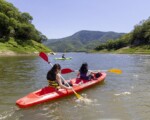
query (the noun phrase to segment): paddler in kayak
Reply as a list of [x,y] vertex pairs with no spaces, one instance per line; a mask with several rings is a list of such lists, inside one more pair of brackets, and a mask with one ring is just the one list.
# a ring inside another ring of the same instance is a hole
[[64,58],[66,58],[64,53],[63,55],[62,53],[62,58],[66,59]]
[[[49,83],[49,86],[51,86],[57,89],[61,88],[59,87],[66,89],[72,89],[72,87],[69,87],[73,85],[69,82],[68,84],[66,83],[65,85],[65,81],[61,80],[60,74],[59,74],[61,70],[61,66],[59,64],[55,64],[48,72],[47,75],[47,79]],[[70,86],[68,86],[69,83]]]
[[[78,78],[86,80],[89,80],[98,78],[100,75],[100,73],[97,73],[96,71],[96,73],[88,70],[88,64],[87,63],[83,63],[80,68],[79,71],[79,73],[77,75]],[[96,77],[95,75],[96,78],[94,78],[94,74],[96,74]]]

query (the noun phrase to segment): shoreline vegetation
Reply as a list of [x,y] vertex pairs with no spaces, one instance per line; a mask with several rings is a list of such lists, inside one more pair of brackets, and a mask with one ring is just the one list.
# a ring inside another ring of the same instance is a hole
[[43,45],[42,42],[46,41],[47,39],[47,37],[38,30],[37,31],[36,27],[32,24],[33,18],[29,13],[25,12],[20,12],[18,8],[16,8],[13,4],[8,2],[4,0],[0,0],[0,56],[7,56],[26,55],[35,55],[41,51],[48,53],[53,51],[52,50]]
[[[56,43],[54,44],[51,43],[53,47],[46,47],[43,43],[42,45],[43,42],[48,40],[46,36],[36,29],[36,27],[32,24],[33,18],[29,13],[25,12],[20,12],[18,8],[17,8],[12,4],[4,0],[0,0],[0,52],[0,56],[23,56],[36,55],[40,52],[42,51],[49,54],[49,53],[53,53],[52,49],[55,51],[63,51],[67,52],[67,49],[71,51],[79,50],[84,51],[88,53],[95,53],[128,54],[150,54],[150,16],[148,19],[140,21],[140,23],[135,25],[133,30],[129,33],[121,35],[119,38],[117,37],[114,38],[109,36],[114,36],[114,33],[112,33],[108,36],[104,35],[102,40],[100,43],[96,41],[97,39],[100,40],[100,38],[98,39],[97,36],[101,36],[102,33],[97,31],[97,32],[81,31],[75,34],[75,36],[79,36],[75,39],[74,37],[72,38],[73,44],[69,44],[69,41],[72,39],[67,37],[68,41],[65,43],[62,39],[59,45],[59,46],[63,47],[59,50],[55,50],[54,48],[58,48]],[[85,43],[87,43],[91,40],[91,36],[93,38],[92,43],[87,45],[85,50],[84,48]],[[82,42],[84,45],[80,47],[77,43],[81,44]],[[107,41],[103,41],[103,40],[105,36],[108,40]],[[93,49],[92,47],[96,45],[97,47]],[[75,50],[71,48],[75,47]],[[86,36],[89,35],[90,33],[90,36]]]
[[[20,50],[18,49],[15,51],[11,50],[11,48],[5,47],[5,49],[1,49],[0,50],[0,57],[3,56],[38,56],[39,52],[44,51],[42,52],[46,52],[49,55],[55,55],[56,53],[51,50],[48,49],[50,48],[48,48],[41,44],[43,46],[44,46],[44,49],[40,49],[40,50],[37,49],[33,51],[34,50],[31,50],[31,49],[28,45],[29,49],[25,51],[21,50],[25,48],[23,46]],[[140,46],[142,47],[137,47],[129,48],[131,47],[126,47],[116,50],[111,50],[109,51],[105,49],[106,50],[95,51],[91,51],[86,53],[92,53],[107,54],[150,54],[150,49],[144,49],[145,46]],[[0,42],[0,49],[1,48],[1,47],[2,46]],[[36,49],[34,48],[33,47],[32,45],[32,48],[33,49]],[[25,47],[27,47],[26,45]],[[29,50],[30,48],[30,52]]]
[[52,50],[48,48],[41,43],[39,43],[33,40],[26,42],[25,43],[20,45],[21,44],[18,44],[12,37],[9,41],[4,43],[0,42],[0,56],[29,56],[38,55],[41,51],[45,52],[49,54],[55,54]]
[[105,50],[95,51],[95,50],[91,52],[96,53],[105,53],[118,54],[150,54],[150,49],[144,49],[148,46],[144,45],[146,46],[131,47],[127,47],[129,46],[121,48],[117,50],[111,50],[103,49]]
[[[5,51],[1,51],[0,49],[0,57],[5,56],[38,56],[40,52],[31,52],[29,53],[30,52],[26,53],[19,53],[12,51],[9,50]],[[45,52],[49,55],[55,55],[57,53],[51,52]]]
[[[53,47],[48,47],[41,43],[48,40],[46,36],[44,35],[32,24],[33,18],[29,13],[25,12],[21,12],[12,4],[4,0],[0,0],[0,52],[0,56],[22,56],[37,55],[40,51],[50,54],[56,54],[51,50],[58,51],[63,51],[67,52],[67,49],[71,51],[74,51],[73,46],[74,45],[77,50],[81,49],[81,52],[85,50],[85,52],[90,53],[99,53],[120,54],[150,54],[150,16],[148,19],[140,21],[140,23],[135,25],[133,30],[130,33],[124,34],[120,37],[116,39],[117,38],[106,37],[110,39],[106,41],[101,41],[100,43],[96,41],[97,37],[94,37],[92,43],[87,45],[87,49],[83,49],[83,46],[79,46],[76,42],[84,44],[89,42],[91,39],[91,37],[99,35],[100,36],[97,32],[92,33],[88,31],[81,31],[75,34],[75,36],[79,36],[75,39],[76,43],[73,40],[73,45],[68,43],[68,40],[65,44],[65,42],[61,40],[61,44],[58,46],[62,46],[61,50],[56,50],[53,48],[57,48],[56,43],[51,45],[53,45]],[[91,48],[95,45],[98,46],[95,48]],[[91,34],[90,35],[87,40],[87,35]],[[108,36],[114,36],[114,34],[112,34]],[[67,38],[70,42],[70,38],[67,37]]]
[[[7,50],[9,51],[0,51],[0,57],[7,56],[38,56],[40,52],[36,52],[26,53],[17,53],[13,51]],[[55,55],[57,53],[51,52],[46,53],[49,55]]]

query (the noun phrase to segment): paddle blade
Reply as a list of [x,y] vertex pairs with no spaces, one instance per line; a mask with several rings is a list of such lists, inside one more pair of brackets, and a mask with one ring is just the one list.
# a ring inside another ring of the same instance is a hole
[[39,56],[47,62],[50,62],[48,60],[48,56],[43,52],[41,52],[40,51]]
[[75,91],[74,91],[73,87],[72,90],[78,99],[83,100],[84,98]]
[[75,71],[69,68],[65,68],[61,70],[61,74],[65,74],[70,73]]
[[110,72],[118,74],[122,74],[122,70],[118,69],[111,69],[107,71]]
[[84,99],[82,96],[75,92],[76,97],[79,99]]

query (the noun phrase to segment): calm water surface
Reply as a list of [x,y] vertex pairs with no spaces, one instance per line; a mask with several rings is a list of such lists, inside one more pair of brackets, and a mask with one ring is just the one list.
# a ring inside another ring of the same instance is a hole
[[[45,78],[47,72],[50,68],[50,66],[38,56],[14,57],[0,57],[0,120],[59,120],[150,120],[150,73],[150,55],[131,55],[109,54],[98,54],[76,53],[66,53],[66,57],[71,57],[74,59],[63,61],[53,59],[56,57],[61,57],[61,54],[54,55],[50,55],[49,60],[53,63],[51,64],[60,63],[63,69],[64,68],[68,67],[72,69],[77,70],[83,62],[87,62],[89,65],[89,69],[102,70],[107,70],[113,68],[118,68],[123,70],[123,74],[119,75],[111,73],[107,73],[107,76],[104,83],[95,86],[90,89],[85,90],[79,93],[79,94],[92,100],[92,103],[88,104],[78,102],[76,96],[74,95],[60,99],[55,101],[42,104],[32,107],[25,109],[19,109],[15,104],[16,100],[22,97],[31,92],[41,88],[47,85],[46,76]],[[72,73],[63,76],[64,78],[69,79],[76,76],[76,73]]]

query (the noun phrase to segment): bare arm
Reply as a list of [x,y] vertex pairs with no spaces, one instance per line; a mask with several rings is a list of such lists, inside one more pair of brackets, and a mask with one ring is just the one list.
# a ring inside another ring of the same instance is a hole
[[88,70],[89,74],[95,74],[101,71],[99,70]]
[[80,72],[77,73],[77,78],[79,78],[80,74]]
[[[70,87],[66,87],[68,86],[63,85],[60,75],[58,75],[57,73],[56,78],[60,87],[66,89],[73,89]],[[64,80],[64,82],[65,82],[65,81]]]

